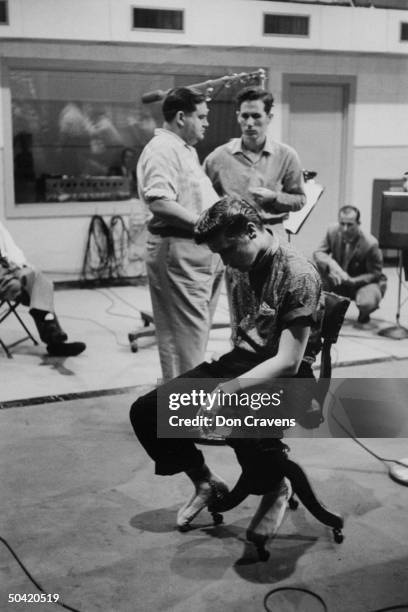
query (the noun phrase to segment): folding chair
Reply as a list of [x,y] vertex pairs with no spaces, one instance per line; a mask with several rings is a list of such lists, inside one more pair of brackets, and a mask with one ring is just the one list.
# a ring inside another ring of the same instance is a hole
[[27,340],[31,339],[34,345],[38,345],[38,343],[20,316],[17,311],[18,306],[20,305],[20,301],[0,300],[0,324],[12,314],[15,316],[25,331],[26,335],[14,342],[7,344],[0,338],[0,344],[5,352],[9,359],[13,358],[10,349],[19,344]]

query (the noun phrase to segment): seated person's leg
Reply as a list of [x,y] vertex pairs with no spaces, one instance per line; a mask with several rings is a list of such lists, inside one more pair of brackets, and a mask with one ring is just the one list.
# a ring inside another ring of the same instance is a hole
[[[158,389],[157,389],[137,399],[131,408],[130,418],[135,434],[149,455],[155,463],[155,473],[159,475],[166,475],[185,472],[193,483],[195,488],[192,498],[180,509],[177,519],[177,524],[181,529],[187,528],[193,519],[209,502],[226,494],[227,488],[224,482],[209,470],[202,453],[196,447],[193,440],[184,438],[170,439],[157,437],[157,406]],[[205,362],[179,377],[181,379],[192,378],[191,389],[195,388],[192,379],[214,379],[214,389],[221,378],[232,378],[241,374],[250,368],[257,356],[249,356],[248,362],[243,351],[233,350],[216,361],[209,363]],[[162,385],[161,390],[172,392],[179,392],[180,388],[179,378]]]
[[41,339],[47,346],[48,353],[53,356],[74,356],[78,355],[84,351],[87,346],[82,342],[66,342],[68,337],[61,327],[54,311],[54,293],[53,284],[46,278],[42,272],[32,268],[25,267],[20,270],[20,274],[22,286],[22,303],[26,305],[30,308],[30,315],[32,316]]
[[[201,452],[197,450],[192,439],[180,438],[158,438],[157,433],[157,409],[161,409],[157,405],[158,390],[156,389],[137,399],[133,404],[130,411],[130,420],[136,436],[148,454],[155,463],[155,473],[159,475],[170,475],[189,470],[201,468],[204,464],[204,458]],[[172,383],[167,383],[161,389],[177,389],[177,378]]]
[[[135,434],[149,455],[155,463],[155,473],[159,475],[170,475],[185,472],[194,485],[193,495],[179,511],[177,517],[177,526],[181,529],[186,529],[195,517],[212,499],[226,494],[228,490],[225,483],[210,470],[206,464],[202,452],[196,448],[193,439],[185,438],[170,439],[157,437],[157,410],[165,411],[167,407],[158,405],[158,390],[157,389],[137,399],[131,407],[130,418]],[[214,378],[214,388],[217,383],[215,369],[211,364],[203,363],[179,378],[192,378],[192,390],[194,386],[193,379]],[[179,393],[180,385],[180,380],[176,378],[162,386],[161,391]],[[190,411],[189,417],[193,416]]]
[[370,314],[378,308],[381,300],[382,296],[379,284],[375,283],[371,283],[362,287],[356,292],[355,301],[356,305],[359,310],[358,323],[367,323],[370,319]]
[[12,301],[21,300],[22,295],[22,287],[20,279],[13,274],[13,273],[1,270],[0,285],[0,300],[5,300]]

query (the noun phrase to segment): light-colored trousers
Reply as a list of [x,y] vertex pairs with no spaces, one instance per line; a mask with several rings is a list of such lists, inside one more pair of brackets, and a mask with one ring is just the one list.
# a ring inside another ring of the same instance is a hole
[[188,238],[165,237],[149,234],[146,246],[146,265],[162,372],[164,380],[168,381],[193,368],[204,360],[211,325],[221,287],[223,272],[223,265],[219,256],[213,253],[204,245],[196,245],[192,239]]
[[54,312],[54,293],[53,284],[46,278],[42,272],[29,266],[19,267],[12,263],[6,265],[2,265],[0,260],[0,299],[4,299],[13,301],[19,298],[25,306],[48,312]]

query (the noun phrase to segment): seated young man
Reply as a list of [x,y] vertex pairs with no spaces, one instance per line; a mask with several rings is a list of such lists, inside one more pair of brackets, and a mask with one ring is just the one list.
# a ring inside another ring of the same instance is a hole
[[[198,243],[206,243],[214,253],[219,253],[224,263],[245,273],[247,288],[245,299],[236,300],[232,294],[233,320],[238,322],[233,331],[233,349],[212,363],[205,362],[162,387],[170,392],[180,390],[180,379],[205,379],[214,379],[213,389],[226,393],[250,392],[275,378],[298,377],[312,377],[311,364],[316,356],[312,343],[308,341],[310,336],[319,331],[323,307],[323,298],[318,271],[303,256],[288,245],[281,244],[270,228],[265,227],[256,209],[245,201],[237,198],[225,197],[201,214],[195,228],[195,238]],[[131,408],[130,419],[137,437],[155,463],[155,474],[168,475],[183,472],[191,479],[195,488],[192,498],[178,511],[177,522],[178,527],[184,529],[203,508],[214,503],[227,493],[226,485],[206,465],[202,452],[197,449],[192,439],[157,438],[157,389],[138,399]],[[284,446],[279,439],[271,438],[260,445],[258,440],[231,438],[226,441],[233,448],[242,467],[253,476],[253,493],[263,493],[264,480],[260,471],[265,472],[264,453],[265,447],[276,450]],[[283,476],[274,480],[274,487],[282,484]],[[220,384],[218,379],[228,379]],[[262,455],[257,453],[261,446]]]
[[386,289],[387,281],[386,277],[382,272],[382,254],[375,237],[360,229],[360,212],[356,207],[346,205],[339,210],[338,223],[329,227],[322,241],[313,255],[314,259],[322,278],[324,289],[354,300],[359,311],[358,323],[363,324],[369,323],[371,313],[377,309]]
[[76,356],[83,352],[87,346],[82,342],[67,342],[67,335],[61,327],[54,311],[54,290],[52,284],[43,274],[28,263],[24,254],[14,241],[7,229],[0,222],[0,300],[6,300],[11,301],[20,300],[22,304],[29,307],[29,312],[33,319],[41,339],[47,346],[47,352],[53,356]]

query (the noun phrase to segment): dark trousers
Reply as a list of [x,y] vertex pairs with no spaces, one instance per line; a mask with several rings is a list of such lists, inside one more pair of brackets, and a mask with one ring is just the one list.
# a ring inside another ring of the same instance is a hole
[[[155,473],[161,475],[169,475],[201,467],[204,463],[203,453],[197,449],[193,439],[181,438],[174,439],[157,437],[157,401],[158,391],[156,389],[137,399],[131,408],[130,419],[137,438],[155,463]],[[266,359],[256,354],[236,348],[224,355],[218,360],[210,363],[204,362],[178,378],[183,379],[213,379],[213,387],[207,387],[207,391],[214,389],[219,383],[221,379],[230,379],[240,376]],[[266,448],[274,448],[278,445],[283,446],[280,440],[273,439],[260,441],[247,439],[229,438],[226,442],[233,447],[242,468],[249,459],[254,465],[263,462],[260,453],[264,452]],[[313,374],[309,364],[303,362],[296,377],[313,379]],[[160,387],[168,393],[180,391],[180,383],[177,378]],[[194,388],[193,382],[190,388]]]

